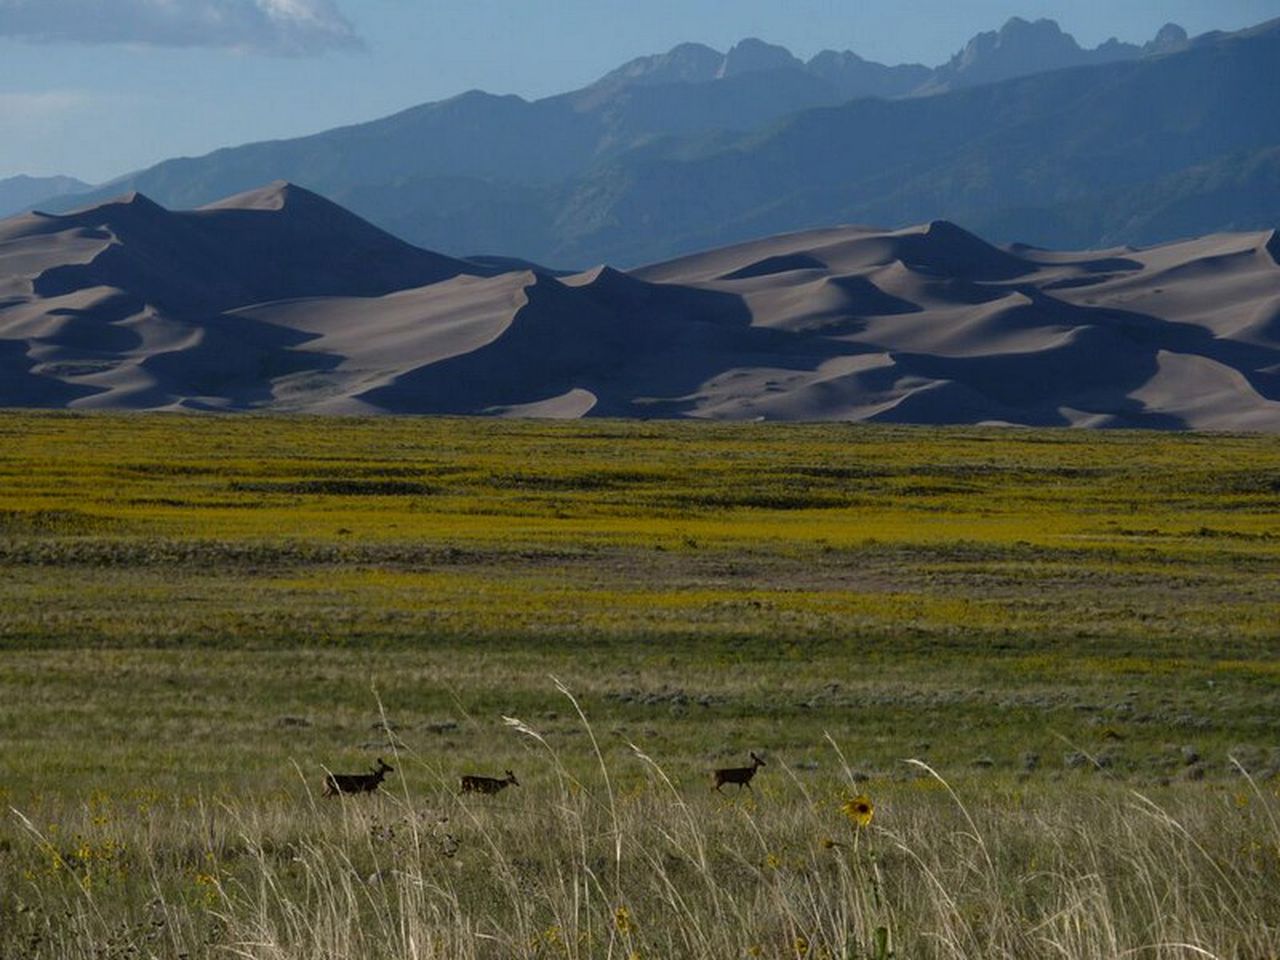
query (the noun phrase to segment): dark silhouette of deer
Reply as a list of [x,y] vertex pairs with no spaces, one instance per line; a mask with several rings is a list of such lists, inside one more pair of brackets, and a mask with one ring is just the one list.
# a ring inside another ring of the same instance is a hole
[[463,793],[471,793],[496,794],[510,785],[520,785],[512,771],[506,770],[506,777],[502,779],[476,775],[464,775],[461,779],[461,788]]
[[395,770],[380,757],[378,761],[378,765],[372,773],[364,774],[326,774],[323,796],[335,796],[341,794],[371,793],[378,790],[386,774]]
[[751,752],[752,765],[746,767],[724,768],[714,770],[714,782],[713,789],[719,791],[722,786],[727,783],[737,784],[740,790],[744,786],[751,790],[751,781],[760,766],[764,766],[765,762],[753,752]]

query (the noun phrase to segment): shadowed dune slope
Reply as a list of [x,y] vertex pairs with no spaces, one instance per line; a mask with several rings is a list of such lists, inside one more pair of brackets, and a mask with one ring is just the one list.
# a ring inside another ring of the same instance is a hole
[[458,261],[407,246],[315,195],[283,183],[189,212],[172,213],[137,195],[65,216],[34,214],[0,222],[0,404],[19,406],[513,415],[876,420],[917,423],[990,423],[1280,431],[1280,243],[1275,232],[1215,235],[1163,247],[1073,253],[994,245],[944,220],[901,230],[843,227],[768,238],[623,273],[606,267],[564,276],[519,263]]
[[50,298],[101,285],[123,288],[144,301],[182,310],[218,310],[250,302],[316,295],[374,295],[433,282],[466,272],[483,273],[483,268],[420,250],[383,232],[336,205],[292,184],[276,183],[194,211],[171,213],[137,192],[107,204],[61,216],[32,213],[0,224],[0,243],[12,248],[25,239],[37,241],[27,248],[40,251],[21,264],[1,261],[6,279],[17,273],[29,277],[35,294]]

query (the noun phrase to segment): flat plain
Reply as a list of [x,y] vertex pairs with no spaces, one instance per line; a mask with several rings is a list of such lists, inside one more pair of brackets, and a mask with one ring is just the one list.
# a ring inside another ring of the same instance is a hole
[[[581,957],[1276,956],[1280,942],[1280,439],[1267,436],[856,426],[8,413],[0,421],[0,957]],[[324,771],[362,772],[382,756],[397,768],[377,797],[321,798]],[[747,763],[750,750],[766,758],[749,791],[710,791],[710,769]],[[458,777],[512,769],[521,783],[494,797],[458,797]]]

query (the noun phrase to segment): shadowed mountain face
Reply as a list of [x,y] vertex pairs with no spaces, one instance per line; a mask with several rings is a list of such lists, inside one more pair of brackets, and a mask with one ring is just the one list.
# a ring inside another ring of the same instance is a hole
[[1144,46],[1113,41],[1085,50],[1051,21],[1016,20],[975,38],[948,63],[936,68],[872,64],[851,52],[827,50],[805,63],[786,50],[752,38],[723,53],[694,43],[630,62],[581,90],[537,101],[473,92],[375,121],[294,140],[260,143],[158,164],[75,201],[53,200],[41,209],[64,210],[136,189],[170,207],[193,207],[279,177],[303,184],[412,243],[458,255],[495,254],[577,269],[602,260],[628,266],[772,233],[840,221],[903,224],[940,216],[970,225],[994,239],[1067,247],[1152,242],[1218,230],[1264,228],[1280,194],[1255,177],[1250,188],[1262,203],[1218,205],[1219,176],[1250,176],[1248,155],[1279,147],[1276,25],[1234,35],[1214,34],[1191,41],[1173,24]]
[[947,221],[893,231],[846,227],[779,236],[658,264],[629,274],[606,268],[559,276],[516,261],[491,261],[484,267],[408,247],[318,196],[278,183],[189,213],[173,213],[138,195],[65,216],[31,215],[0,222],[0,402],[7,406],[487,414],[556,417],[596,416],[835,420],[1280,430],[1280,241],[1275,232],[1219,235],[1165,247],[1077,254],[993,245]]
[[693,154],[625,155],[565,200],[550,261],[574,262],[589,255],[629,264],[831,222],[901,223],[943,215],[1003,242],[1024,241],[1046,246],[1075,247],[1154,242],[1220,230],[1274,228],[1280,201],[1274,178],[1274,152],[1280,145],[1280,87],[1275,82],[1280,53],[1279,20],[1264,29],[1198,42],[1182,53],[1046,74],[934,96],[895,101],[863,100],[794,116],[774,130]]

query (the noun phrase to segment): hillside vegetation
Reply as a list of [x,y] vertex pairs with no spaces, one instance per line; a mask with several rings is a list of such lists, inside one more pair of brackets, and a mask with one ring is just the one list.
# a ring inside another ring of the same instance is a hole
[[[1280,748],[1274,721],[1280,704],[1280,443],[1274,437],[805,425],[77,415],[0,415],[0,957],[674,957],[1273,956],[1280,948]],[[323,771],[363,772],[382,756],[396,768],[378,797],[322,798]],[[710,792],[710,769],[747,763],[751,750],[766,759],[748,791]],[[512,769],[520,783],[491,798],[457,794],[459,775]]]

